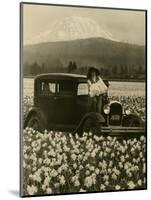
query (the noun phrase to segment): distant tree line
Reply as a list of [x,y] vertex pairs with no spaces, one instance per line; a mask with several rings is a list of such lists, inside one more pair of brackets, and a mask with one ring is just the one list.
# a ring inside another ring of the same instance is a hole
[[[60,62],[62,61],[58,60],[50,67],[49,65],[43,64],[45,63],[40,64],[36,62],[29,64],[25,63],[24,66],[24,77],[33,76],[43,73],[60,72],[68,73],[72,73],[87,74],[88,68],[93,66],[91,66],[82,64],[80,64],[75,61],[68,61],[67,65]],[[104,78],[117,79],[145,79],[145,67],[142,65],[137,66],[133,64],[131,65],[120,64],[116,64],[105,66],[104,67],[101,63],[101,66],[94,66],[96,67],[100,70],[101,74]]]

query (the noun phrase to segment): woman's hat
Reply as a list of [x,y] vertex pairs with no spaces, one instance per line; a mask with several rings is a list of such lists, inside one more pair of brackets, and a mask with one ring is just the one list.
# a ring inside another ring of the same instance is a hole
[[95,72],[96,74],[97,77],[98,75],[99,77],[100,73],[98,69],[94,67],[90,67],[88,71],[87,76],[88,79],[91,78],[92,73]]

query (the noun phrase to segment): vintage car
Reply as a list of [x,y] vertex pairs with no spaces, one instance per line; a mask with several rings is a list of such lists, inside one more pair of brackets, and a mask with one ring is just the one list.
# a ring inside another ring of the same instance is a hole
[[[144,124],[140,117],[123,108],[120,102],[114,101],[109,103],[107,95],[104,95],[103,100],[102,112],[98,113],[95,109],[89,107],[88,85],[86,76],[82,75],[75,74],[59,73],[49,73],[47,74],[42,74],[37,76],[34,81],[34,105],[28,114],[24,122],[24,127],[31,127],[36,130],[42,131],[46,129],[48,130],[69,131],[76,133],[82,134],[84,132],[92,132],[101,134],[114,135],[137,135],[144,134],[145,130]],[[109,86],[108,80],[104,80],[104,83]]]

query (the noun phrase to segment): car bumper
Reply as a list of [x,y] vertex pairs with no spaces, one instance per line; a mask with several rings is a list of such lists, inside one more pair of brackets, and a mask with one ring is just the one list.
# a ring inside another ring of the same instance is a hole
[[108,127],[102,127],[101,129],[101,133],[105,134],[103,135],[116,136],[128,136],[132,137],[135,136],[133,137],[144,135],[146,135],[146,131],[145,127],[124,127],[114,126],[110,126]]

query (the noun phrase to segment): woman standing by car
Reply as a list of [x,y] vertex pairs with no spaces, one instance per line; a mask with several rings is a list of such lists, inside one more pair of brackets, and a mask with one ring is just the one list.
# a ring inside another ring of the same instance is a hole
[[101,112],[102,110],[103,97],[106,96],[108,87],[105,84],[100,76],[100,74],[99,70],[93,67],[89,68],[87,75],[88,83],[89,98],[88,103],[89,111],[94,111]]

